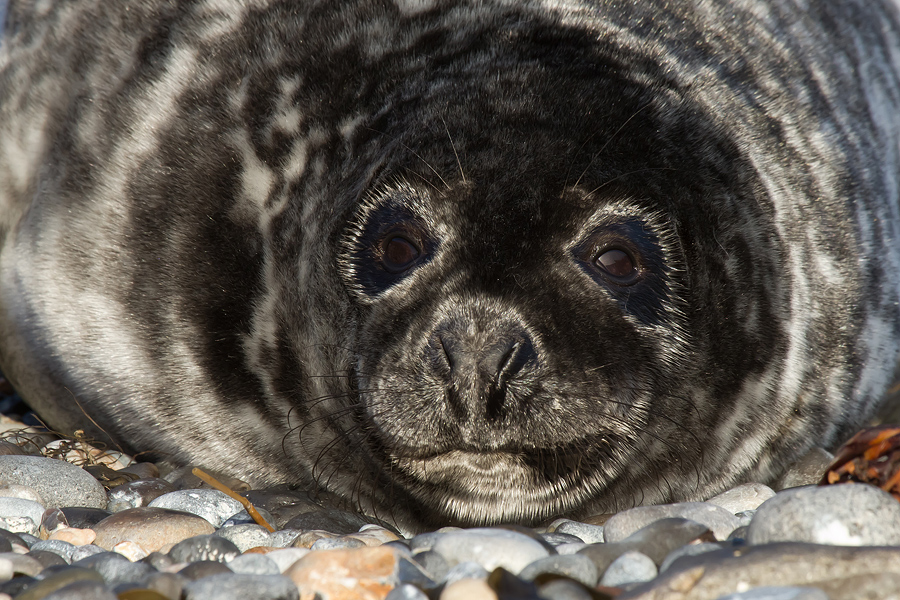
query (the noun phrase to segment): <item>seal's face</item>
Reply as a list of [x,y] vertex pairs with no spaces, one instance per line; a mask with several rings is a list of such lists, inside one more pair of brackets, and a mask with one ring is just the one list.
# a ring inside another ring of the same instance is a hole
[[[533,84],[527,102],[518,101],[498,83],[469,93],[458,105],[441,103],[430,111],[419,106],[414,127],[404,122],[398,128],[417,135],[403,139],[343,233],[340,274],[353,299],[357,324],[352,383],[358,394],[358,423],[379,479],[390,482],[386,496],[405,496],[420,512],[463,523],[546,518],[603,498],[605,503],[630,502],[636,492],[662,498],[661,480],[674,471],[696,483],[706,425],[716,418],[708,389],[733,387],[736,367],[748,376],[766,371],[762,358],[779,352],[779,330],[735,332],[727,341],[718,336],[736,316],[727,300],[741,290],[745,304],[769,324],[780,300],[774,279],[777,251],[764,242],[747,251],[749,260],[727,264],[727,253],[715,256],[767,218],[751,208],[754,220],[719,229],[722,247],[700,243],[710,222],[739,204],[752,205],[754,189],[744,164],[729,152],[729,140],[706,131],[704,121],[670,100],[663,102],[598,68],[527,77]],[[466,118],[464,110],[490,115],[498,103],[518,117],[513,123]],[[728,391],[717,396],[719,410],[735,400]],[[551,108],[566,102],[567,113],[552,115]],[[685,268],[703,254],[703,266]],[[597,101],[608,110],[593,115]]]

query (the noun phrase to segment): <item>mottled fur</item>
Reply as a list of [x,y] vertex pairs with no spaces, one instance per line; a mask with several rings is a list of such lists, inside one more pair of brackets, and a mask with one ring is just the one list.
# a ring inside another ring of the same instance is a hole
[[[877,407],[900,349],[900,35],[897,6],[887,0],[806,3],[800,0],[454,1],[147,0],[139,2],[15,0],[8,5],[0,58],[0,365],[28,400],[58,429],[92,428],[84,412],[127,448],[233,472],[258,485],[280,481],[321,485],[368,512],[412,528],[440,523],[533,522],[560,514],[584,515],[627,505],[703,497],[740,480],[769,478],[813,444],[834,444]],[[637,265],[637,280],[623,283],[603,272],[593,260],[609,247],[626,248]],[[399,231],[419,250],[411,267],[398,273],[389,269],[387,240]]]

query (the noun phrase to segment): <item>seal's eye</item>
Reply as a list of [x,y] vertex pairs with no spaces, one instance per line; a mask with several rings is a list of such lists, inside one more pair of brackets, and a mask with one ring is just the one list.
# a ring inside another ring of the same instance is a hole
[[386,239],[382,246],[382,263],[387,271],[393,273],[400,273],[410,268],[417,260],[421,254],[420,250],[411,241],[401,236],[395,235]]
[[630,283],[637,277],[638,273],[635,262],[629,254],[620,249],[612,248],[601,252],[595,260],[595,265],[620,283]]

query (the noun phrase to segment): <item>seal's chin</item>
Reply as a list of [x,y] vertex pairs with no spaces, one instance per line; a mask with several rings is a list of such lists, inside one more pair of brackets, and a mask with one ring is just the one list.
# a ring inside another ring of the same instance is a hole
[[587,488],[596,488],[598,481],[586,481],[570,470],[559,471],[548,477],[547,472],[534,468],[535,458],[526,453],[498,452],[478,452],[453,450],[424,458],[392,457],[393,468],[402,474],[408,490],[431,508],[458,522],[472,525],[516,521],[537,521],[569,510],[575,506],[589,493]]

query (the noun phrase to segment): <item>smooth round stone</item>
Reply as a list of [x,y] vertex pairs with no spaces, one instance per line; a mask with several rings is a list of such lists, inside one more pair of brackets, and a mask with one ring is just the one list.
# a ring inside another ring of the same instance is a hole
[[194,581],[216,575],[233,573],[224,563],[216,561],[204,560],[190,563],[177,573],[190,581]]
[[51,567],[59,567],[69,565],[64,558],[53,552],[38,550],[30,550],[27,555],[39,561],[43,566],[45,570]]
[[262,546],[272,546],[272,535],[266,529],[259,525],[247,523],[243,524],[222,527],[214,534],[232,542],[241,552],[245,552],[251,548]]
[[81,546],[94,543],[93,542],[96,537],[96,533],[91,529],[82,529],[70,527],[64,527],[53,532],[48,539],[52,540],[56,540],[68,543],[74,546]]
[[131,508],[146,506],[151,502],[162,495],[176,491],[173,485],[161,478],[152,478],[133,481],[115,487],[108,492],[109,499],[106,509],[111,512],[117,512]]
[[[32,500],[13,497],[6,497],[0,496],[0,519],[8,520],[12,518],[27,518],[33,523],[40,525],[45,508],[44,506]],[[15,531],[11,529],[7,529],[11,531]],[[31,533],[31,531],[25,531]]]
[[158,497],[149,503],[149,507],[164,508],[188,512],[204,518],[216,527],[220,527],[227,518],[241,511],[243,507],[238,501],[217,490],[209,489],[192,489],[171,492]]
[[414,554],[412,558],[434,581],[443,581],[446,577],[450,567],[444,557],[434,551],[428,550]]
[[5,541],[10,545],[10,549],[6,549],[4,545],[0,547],[0,552],[8,552],[17,547],[24,548],[27,552],[27,545],[24,539],[15,533],[4,529],[0,529],[0,545]]
[[585,544],[582,540],[576,536],[564,533],[550,532],[540,534],[540,537],[549,544],[555,548],[565,544],[570,544],[574,543]]
[[209,522],[201,517],[188,513],[153,507],[142,507],[118,512],[96,524],[93,528],[97,535],[94,544],[110,550],[118,543],[129,540],[138,544],[148,552],[156,551],[169,544],[176,543],[196,535],[211,534],[216,530]]
[[98,554],[106,552],[106,550],[93,544],[87,544],[89,545],[77,546],[73,551],[71,557],[71,562],[76,562],[88,557]]
[[78,582],[89,582],[102,584],[103,582],[99,574],[91,570],[72,566],[54,573],[30,586],[23,592],[16,596],[16,600],[40,600],[52,593],[65,587]]
[[676,549],[669,553],[662,562],[659,568],[659,573],[663,573],[678,559],[684,557],[698,556],[710,552],[722,550],[723,546],[717,543],[705,542],[706,543],[689,544]]
[[590,558],[601,573],[605,571],[612,562],[627,551],[638,551],[650,557],[656,564],[660,564],[670,552],[687,544],[698,541],[709,541],[712,537],[710,530],[705,526],[690,520],[678,518],[667,518],[656,521],[634,533],[623,541],[588,545],[577,552]]
[[723,596],[716,600],[829,600],[828,594],[818,588],[787,586],[766,586],[752,589],[745,592],[734,593]]
[[571,543],[567,543],[556,546],[555,547],[556,552],[561,555],[570,555],[579,553],[582,549],[588,546],[588,544],[581,542],[575,542]]
[[604,534],[607,542],[617,542],[623,540],[640,529],[656,521],[666,518],[681,518],[690,520],[708,527],[719,541],[726,539],[730,533],[740,525],[740,521],[731,512],[718,506],[702,502],[687,502],[680,503],[650,506],[642,506],[626,510],[610,517],[604,526]]
[[73,544],[59,540],[41,540],[32,545],[31,551],[45,551],[54,553],[64,559],[67,564],[72,562],[73,553],[76,547]]
[[872,485],[855,483],[814,487],[793,488],[779,493],[759,507],[748,528],[746,540],[750,544],[760,544],[782,541],[798,541],[841,546],[896,545],[900,539],[900,504],[889,494]]
[[575,521],[567,521],[559,524],[555,529],[555,532],[572,535],[586,543],[601,543],[605,541],[604,534],[604,526],[592,525]]
[[[749,526],[752,519],[757,511],[755,510],[747,510],[735,513],[735,516],[739,519],[741,524],[739,529]],[[731,533],[729,537],[733,536],[734,532]]]
[[657,567],[651,558],[642,553],[634,551],[628,551],[613,561],[604,573],[599,583],[601,586],[616,587],[629,584],[649,581],[657,576]]
[[37,492],[37,491],[30,487],[22,485],[10,484],[0,485],[0,497],[18,498],[26,500],[30,500],[39,504],[44,505],[43,500]]
[[736,487],[710,498],[706,502],[723,508],[734,514],[746,511],[755,510],[761,504],[775,495],[775,491],[763,484],[759,483],[747,483]]
[[215,535],[199,535],[182,541],[174,545],[167,554],[176,562],[215,561],[224,563],[232,560],[241,553],[237,546],[225,538]]
[[15,553],[6,553],[0,554],[0,558],[4,559],[10,563],[14,575],[34,576],[38,575],[45,567],[36,559],[28,555]]
[[138,544],[130,540],[126,540],[113,546],[113,551],[122,555],[133,562],[141,560],[150,554],[142,547]]
[[133,563],[120,554],[111,551],[86,557],[76,562],[72,565],[90,569],[99,573],[106,584],[112,586],[119,584],[139,581],[155,570],[150,565],[140,562]]
[[290,567],[304,556],[310,552],[307,548],[284,548],[267,553],[266,557],[276,563],[280,573],[284,573]]
[[244,554],[236,557],[227,563],[228,568],[235,573],[258,575],[279,575],[282,571],[276,563],[265,555],[259,554]]
[[7,483],[31,487],[43,498],[45,508],[72,506],[79,506],[95,508],[105,508],[107,501],[106,491],[100,483],[84,470],[65,461],[39,456],[8,456],[0,456],[0,472]]
[[443,578],[443,582],[448,585],[454,582],[466,579],[483,580],[489,576],[489,572],[479,563],[472,561],[467,561],[455,565],[448,570],[445,577]]
[[398,558],[397,580],[401,583],[406,583],[414,585],[422,589],[429,589],[433,588],[437,585],[437,581],[416,562],[406,555],[400,554]]
[[257,600],[299,600],[300,596],[297,588],[290,579],[281,575],[255,575],[234,573],[214,575],[198,580],[189,582],[184,588],[184,600],[246,600],[250,598]]
[[433,550],[444,557],[450,566],[469,561],[477,562],[489,571],[501,566],[515,575],[533,561],[549,555],[548,550],[539,542],[523,534],[508,530],[489,528],[478,528],[444,534],[434,542]]
[[[152,572],[140,583],[147,589],[158,593],[168,600],[180,600],[182,596],[183,587],[187,584],[188,580],[177,573],[161,572]],[[128,600],[149,600],[151,599],[134,598]]]
[[317,530],[325,530],[338,535],[356,533],[364,525],[368,524],[364,518],[356,514],[335,509],[322,509],[303,513],[293,517],[280,527],[286,529]]
[[[253,524],[261,526],[248,512],[245,508],[239,512],[229,517],[222,523],[222,527],[228,527],[243,524]],[[274,517],[269,512],[264,509],[255,507],[260,516],[267,522],[274,527],[275,521]]]
[[378,598],[372,591],[381,590],[385,593],[399,583],[397,576],[398,558],[393,551],[382,546],[347,550],[335,550],[309,553],[294,564],[285,572],[285,576],[290,577],[304,598],[312,598],[315,594],[334,600],[341,598]]
[[43,597],[43,600],[118,600],[116,594],[109,590],[107,586],[100,582],[88,581],[79,581],[65,586]]
[[547,600],[592,600],[595,598],[588,591],[578,584],[573,581],[562,579],[557,579],[540,586],[539,590],[540,598]]
[[520,578],[527,581],[534,581],[539,575],[550,574],[563,575],[590,587],[595,586],[600,575],[594,563],[587,556],[574,554],[565,556],[560,555],[550,556],[535,561],[525,567],[519,574]]
[[775,492],[795,487],[818,484],[822,478],[825,472],[834,459],[834,455],[822,448],[814,447],[784,472],[773,486]]
[[39,525],[34,522],[31,518],[23,516],[12,516],[8,517],[0,517],[0,528],[14,533],[35,535],[39,530]]
[[13,574],[14,574],[12,562],[10,559],[4,557],[0,553],[0,583],[5,582],[13,578]]
[[444,589],[440,596],[440,600],[497,600],[498,596],[484,580],[480,579],[461,579],[448,584]]
[[385,596],[384,600],[429,600],[426,594],[415,586],[408,584],[402,584],[396,587]]
[[113,514],[105,509],[78,507],[62,507],[61,510],[64,515],[69,527],[88,529],[92,529],[95,525]]
[[286,548],[292,545],[302,533],[302,530],[294,529],[281,529],[271,534],[270,543],[271,546],[279,548]]
[[345,536],[334,538],[322,538],[313,543],[310,549],[315,551],[322,550],[347,549],[352,549],[365,547],[367,546],[363,541]]

